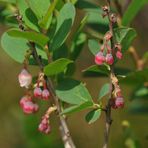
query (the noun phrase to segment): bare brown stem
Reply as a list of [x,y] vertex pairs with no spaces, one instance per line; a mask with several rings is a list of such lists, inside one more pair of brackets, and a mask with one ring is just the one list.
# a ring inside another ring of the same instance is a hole
[[[106,119],[105,127],[104,138],[104,143],[103,148],[108,148],[109,138],[110,130],[112,122],[111,111],[111,105],[112,93],[114,89],[113,87],[112,80],[112,75],[114,75],[114,66],[112,66],[114,65],[110,66],[111,71],[110,74],[110,78],[109,76],[110,80],[110,96],[108,100],[108,102],[106,108],[106,113],[105,111]],[[109,22],[109,29],[112,35],[111,42],[112,53],[114,57],[115,52],[114,54],[115,51],[114,50],[114,43],[115,45],[114,40],[113,25],[113,23],[110,18],[110,11],[111,5],[110,0],[106,0],[107,3],[109,8],[109,12],[107,14]]]
[[[56,96],[55,92],[51,79],[45,76],[46,81],[47,85],[47,87],[49,90],[54,100],[55,104],[56,105],[59,116],[60,122],[60,130],[62,138],[64,145],[65,148],[75,148],[75,146],[70,134],[65,118],[63,115],[60,115],[61,111],[61,108],[58,97]],[[38,55],[36,49],[34,45],[34,43],[30,42],[30,43],[32,47],[33,56],[39,66],[41,71],[43,71],[44,65],[43,65],[41,60]]]

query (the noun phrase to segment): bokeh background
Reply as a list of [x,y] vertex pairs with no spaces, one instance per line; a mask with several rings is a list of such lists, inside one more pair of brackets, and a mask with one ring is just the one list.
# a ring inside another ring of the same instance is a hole
[[[57,118],[53,115],[51,119],[52,131],[50,135],[43,135],[37,131],[37,127],[40,120],[41,112],[34,116],[25,116],[22,111],[19,107],[19,101],[23,94],[24,94],[24,90],[19,87],[17,77],[22,67],[22,66],[11,59],[0,47],[0,148],[42,148],[62,148],[62,142],[60,138],[60,134],[58,128],[58,122]],[[126,104],[124,109],[118,110],[113,110],[113,122],[110,135],[110,148],[120,148],[125,147],[124,135],[124,131],[122,125],[122,120],[127,120],[130,125],[130,129],[132,132],[132,137],[139,143],[141,148],[148,148],[148,116],[147,112],[130,113],[129,106],[135,101],[130,101],[131,91],[132,89],[125,85],[121,85],[123,93],[126,100]],[[84,118],[87,111],[83,111],[83,112],[71,115],[68,119],[68,123],[73,139],[76,144],[77,148],[101,148],[103,142],[104,126],[105,118],[104,120],[103,113],[99,120],[92,125],[88,125]],[[75,74],[75,79],[80,79],[87,84],[87,87],[94,98],[96,98],[101,87],[103,83],[108,80],[104,78],[86,78],[82,77],[81,71],[88,66],[93,64],[93,57],[88,50],[87,43],[77,61],[77,70]],[[132,26],[137,30],[138,36],[134,42],[134,46],[135,46],[140,57],[144,52],[148,51],[148,10],[148,6],[145,6],[138,14],[134,20]],[[129,68],[134,70],[135,66],[133,61],[129,53],[126,53],[122,62],[119,62],[118,65]],[[0,27],[0,37],[7,28],[6,26],[1,24]],[[30,66],[30,70],[32,74],[38,73],[38,68]],[[42,103],[43,111],[48,107]],[[131,146],[130,146],[127,148],[136,148]],[[126,4],[124,7],[126,8]],[[147,109],[148,111],[148,104]]]

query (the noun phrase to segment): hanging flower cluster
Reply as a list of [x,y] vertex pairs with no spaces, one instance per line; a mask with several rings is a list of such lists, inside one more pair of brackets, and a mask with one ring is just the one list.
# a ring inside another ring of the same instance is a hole
[[[45,78],[44,80],[44,75],[45,74],[41,73],[39,75],[39,79],[38,77],[36,88],[35,86],[34,90],[33,94],[34,92],[34,97],[39,98],[43,100],[48,100],[50,96],[50,94],[47,88]],[[40,86],[40,85],[43,86],[43,91],[42,88]]]
[[[100,50],[95,56],[95,62],[97,65],[101,65],[105,63],[109,65],[112,65],[114,63],[115,59],[115,57],[118,59],[122,59],[122,53],[121,49],[122,49],[121,45],[118,43],[113,46],[115,47],[112,47],[111,42],[112,40],[113,42],[113,35],[111,31],[112,30],[108,31],[105,35],[103,40],[103,44],[100,49]],[[103,18],[107,16],[110,21],[111,23],[112,21],[112,25],[117,22],[117,18],[116,14],[112,13],[111,14],[108,6],[103,6],[102,8],[103,12],[102,17],[103,15]]]
[[[104,37],[104,42],[100,49],[100,51],[96,54],[95,58],[95,62],[97,65],[101,65],[105,63],[109,65],[112,65],[114,62],[113,49],[111,48],[110,41],[112,37],[112,33],[110,31],[106,33]],[[116,58],[120,59],[122,58],[122,54],[121,50],[122,48],[120,44],[118,43],[116,44],[115,45],[114,49],[116,49]]]
[[[47,85],[45,79],[44,80],[44,75],[43,73],[39,73],[38,77],[37,82],[35,85],[35,87],[33,87],[32,82],[32,76],[27,69],[26,63],[21,71],[19,75],[18,74],[18,79],[21,87],[25,87],[27,91],[26,95],[21,98],[20,102],[20,106],[25,114],[30,114],[35,113],[39,110],[39,106],[35,101],[36,98],[43,100],[49,100],[50,96],[50,93],[48,89],[47,90]],[[49,116],[50,113],[52,113],[48,111],[42,118],[41,123],[39,125],[38,130],[46,134],[50,133]],[[50,106],[49,108],[51,108]],[[52,111],[54,111],[53,109]]]

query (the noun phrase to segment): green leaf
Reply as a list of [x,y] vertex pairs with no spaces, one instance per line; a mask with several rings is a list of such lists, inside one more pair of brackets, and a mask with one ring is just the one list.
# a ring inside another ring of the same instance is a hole
[[102,98],[108,94],[110,90],[110,85],[111,84],[107,83],[103,85],[100,91],[98,99],[101,100],[101,98]]
[[142,97],[148,95],[148,88],[144,87],[140,88],[140,89],[136,91],[135,96],[138,97]]
[[88,123],[88,124],[92,124],[93,123],[100,118],[101,113],[101,109],[96,109],[98,110],[93,110],[88,113],[85,118]]
[[72,42],[71,50],[70,48],[71,52],[70,59],[75,60],[77,59],[81,52],[83,48],[87,37],[86,36],[84,33],[80,33],[77,37],[78,38],[74,38],[76,39]]
[[71,3],[76,4],[78,0],[71,0]]
[[146,99],[147,101],[148,97],[148,88],[144,86],[141,87],[141,86],[133,90],[133,93],[131,97],[131,100],[136,99]]
[[70,50],[71,54],[70,56],[72,60],[76,60],[80,54],[82,50],[86,40],[86,36],[83,32],[82,34],[82,31],[87,21],[88,16],[85,16],[81,21],[77,29],[76,28],[76,32],[74,34],[71,47]]
[[27,44],[27,41],[24,39],[22,39],[18,38],[18,39],[11,37],[6,33],[5,33],[2,35],[1,42],[2,47],[8,55],[16,61],[20,63],[23,63],[24,59],[24,56],[26,52],[29,48]]
[[53,11],[55,8],[58,1],[59,0],[54,0],[49,7],[48,10],[42,20],[40,20],[39,25],[43,28],[47,30],[49,27],[51,23],[53,12]]
[[32,41],[43,47],[46,45],[49,39],[48,37],[42,34],[40,34],[38,33],[25,31],[25,32],[15,29],[11,29],[7,31],[7,32],[10,36],[15,37],[27,39],[27,40]]
[[74,105],[70,107],[63,110],[62,114],[67,114],[79,112],[88,108],[91,108],[93,105],[93,103],[89,101],[88,102],[84,102],[84,103],[78,105]]
[[87,15],[88,15],[87,24],[89,27],[95,31],[96,31],[102,34],[106,33],[108,30],[108,26],[109,22],[107,18],[108,17],[104,18],[102,16],[102,11],[101,7],[100,7],[93,3],[89,1],[81,0],[82,1],[78,1],[76,7],[81,8],[79,9],[83,9],[85,10]]
[[122,51],[124,51],[128,50],[128,49],[131,44],[133,40],[137,35],[136,31],[132,28],[120,27],[122,28],[115,28],[114,31],[116,41],[122,45]]
[[39,20],[43,18],[47,11],[50,5],[50,0],[24,0],[26,1],[28,5],[32,10],[35,14],[38,19]]
[[88,18],[88,23],[99,24],[108,25],[108,20],[107,18],[103,18],[102,15],[102,11],[101,7],[100,7],[93,3],[89,2],[90,1],[80,0],[82,1],[78,1],[76,5],[76,7],[78,7],[80,9],[84,9],[87,13],[89,17]]
[[62,72],[64,72],[65,68],[66,70],[67,65],[73,62],[73,61],[70,60],[65,58],[60,58],[62,59],[59,59],[48,64],[48,65],[44,67],[44,72],[47,76],[51,76],[56,75]]
[[93,65],[87,68],[88,69],[83,70],[84,74],[84,76],[108,76],[109,74],[109,68],[108,70],[107,66],[103,65],[97,66],[99,65]]
[[129,5],[127,9],[124,13],[122,21],[122,25],[126,26],[131,24],[131,23],[137,14],[143,7],[144,5],[148,3],[148,0],[139,0],[141,1],[137,0],[132,0],[132,1]]
[[61,47],[53,51],[53,56],[52,57],[53,61],[54,61],[60,58],[67,58],[68,56],[68,46],[67,48],[66,44],[63,44]]
[[0,2],[6,2],[15,4],[16,2],[16,0],[0,0]]
[[[108,67],[105,65],[93,65],[87,68],[88,69],[83,70],[83,75],[87,77],[93,76],[98,77],[103,76],[101,77],[105,77],[108,76],[110,71]],[[114,71],[117,76],[124,76],[124,77],[132,71],[126,68],[116,67],[115,66]]]
[[70,79],[63,79],[65,80],[61,81],[56,89],[56,93],[60,100],[61,100],[70,104],[74,104],[78,105],[82,104],[86,102],[93,102],[91,96],[85,86],[80,82],[76,80]]
[[[9,56],[16,61],[20,63],[23,63],[25,54],[26,52],[30,47],[28,45],[28,41],[25,39],[12,37],[8,35],[7,31],[6,33],[3,34],[1,39],[1,43],[2,47]],[[41,50],[39,50],[37,51],[39,55],[41,55],[43,60],[46,61],[47,59],[45,52]],[[32,64],[34,65],[35,63],[32,57],[31,56],[29,61],[32,66]]]
[[145,69],[140,71],[138,71],[129,73],[125,78],[121,79],[120,78],[120,83],[127,84],[127,85],[131,85],[135,86],[139,85],[143,84],[142,85],[146,82],[148,82],[148,68]]
[[131,72],[131,70],[127,68],[119,67],[115,67],[114,70],[115,75],[120,76],[125,76]]
[[58,48],[63,44],[67,37],[74,21],[75,15],[75,9],[73,5],[74,4],[68,3],[66,3],[62,8],[59,13],[59,14],[57,18],[57,24],[55,34],[50,46],[50,49],[53,50],[57,49]]
[[95,40],[94,39],[90,39],[89,41],[88,39],[88,45],[89,49],[93,55],[96,55],[100,50],[100,46],[102,45],[98,45],[100,44]]
[[142,59],[145,61],[148,61],[148,51],[146,52],[145,52]]
[[25,23],[26,26],[38,32],[40,31],[40,28],[39,27],[37,18],[32,11],[28,6],[26,2],[23,0],[17,0],[17,6],[21,15],[22,15],[22,18]]

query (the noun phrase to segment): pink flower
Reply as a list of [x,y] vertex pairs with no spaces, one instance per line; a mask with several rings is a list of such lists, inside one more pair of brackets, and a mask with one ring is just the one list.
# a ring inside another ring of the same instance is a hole
[[95,57],[95,63],[98,65],[102,65],[105,60],[105,58],[102,51],[100,51],[100,53],[99,51]]
[[18,78],[21,88],[22,87],[28,88],[32,81],[32,75],[25,69],[23,69],[19,75]]
[[49,91],[47,90],[49,89],[44,89],[42,92],[42,97],[44,100],[48,100],[50,95]]
[[117,97],[115,101],[115,104],[117,108],[121,108],[124,107],[124,101],[123,97]]
[[119,59],[122,59],[122,55],[121,51],[117,51],[116,53],[116,57]]
[[110,65],[112,65],[114,61],[112,54],[108,53],[106,56],[106,63]]
[[20,100],[20,105],[23,110],[24,113],[29,114],[34,113],[38,111],[39,107],[37,104],[33,103],[31,97],[29,96],[25,96],[21,98],[23,99]]
[[43,133],[47,134],[50,133],[51,129],[49,124],[49,120],[48,117],[44,116],[42,119],[41,123],[39,125],[38,130]]
[[42,89],[40,87],[36,87],[34,90],[34,96],[37,97],[41,97],[42,95]]
[[20,101],[20,106],[23,107],[25,103],[32,100],[31,97],[26,95],[27,96],[23,96]]

